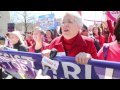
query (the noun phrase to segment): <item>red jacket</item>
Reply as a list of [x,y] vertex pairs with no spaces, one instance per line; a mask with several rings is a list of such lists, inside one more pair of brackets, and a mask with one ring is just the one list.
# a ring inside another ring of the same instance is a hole
[[107,20],[108,28],[110,32],[108,39],[108,42],[112,42],[113,40],[112,41],[112,37],[114,34],[114,26],[113,28],[111,20]]
[[[28,52],[35,52],[35,42],[33,45],[29,47]],[[40,52],[45,49],[46,49],[49,44],[48,44],[44,42],[41,44],[43,45]]]
[[[109,45],[109,47],[107,57],[107,61],[115,61],[120,62],[120,45],[118,45],[117,41],[113,41],[115,42],[111,42]],[[98,59],[103,60],[104,60],[103,50],[103,46],[98,53]]]
[[[71,56],[75,57],[77,54],[81,52],[85,52],[91,54],[93,58],[97,58],[97,51],[94,45],[94,43],[92,39],[85,36],[81,36],[79,33],[74,41],[73,45],[71,49],[68,53],[67,56]],[[49,49],[55,48],[59,51],[57,52],[65,52],[65,49],[63,48],[65,48],[63,44],[65,44],[63,42],[64,38],[65,37],[62,36],[58,37],[52,41],[50,45],[49,44]]]
[[30,40],[25,40],[27,44],[28,47],[33,45],[34,44],[34,40],[32,39]]
[[105,42],[105,37],[102,35],[99,36],[95,38],[98,40],[98,41],[100,45],[101,48]]

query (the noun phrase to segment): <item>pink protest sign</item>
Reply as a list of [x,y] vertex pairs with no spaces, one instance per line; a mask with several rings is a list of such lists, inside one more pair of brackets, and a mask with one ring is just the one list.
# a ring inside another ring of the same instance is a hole
[[116,21],[117,17],[120,15],[120,11],[107,11],[107,13],[106,13],[109,18],[114,21]]

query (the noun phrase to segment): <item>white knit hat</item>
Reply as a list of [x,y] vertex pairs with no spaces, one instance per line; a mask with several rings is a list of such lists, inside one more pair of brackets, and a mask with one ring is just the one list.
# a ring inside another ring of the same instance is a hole
[[[13,34],[17,36],[22,44],[23,45],[25,45],[23,37],[20,33],[19,31],[12,31],[14,32],[9,32],[6,34],[10,35],[8,34]],[[8,35],[8,37],[9,37],[9,36]]]

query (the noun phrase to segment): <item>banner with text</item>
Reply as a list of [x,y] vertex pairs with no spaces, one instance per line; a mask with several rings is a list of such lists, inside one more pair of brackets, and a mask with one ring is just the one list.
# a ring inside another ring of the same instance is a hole
[[[88,61],[90,62],[86,65],[81,65],[76,63],[74,57],[62,56],[57,56],[53,59],[59,62],[59,66],[57,70],[49,70],[47,74],[51,76],[52,79],[110,79],[116,79],[120,78],[120,63],[118,62],[113,62],[97,60],[95,60],[93,59]],[[41,62],[42,59],[41,54],[35,53],[22,52],[14,51],[9,51],[5,50],[7,51],[0,51],[0,66],[3,68],[9,73],[13,76],[20,79],[34,79],[36,76],[39,69],[43,69]]]

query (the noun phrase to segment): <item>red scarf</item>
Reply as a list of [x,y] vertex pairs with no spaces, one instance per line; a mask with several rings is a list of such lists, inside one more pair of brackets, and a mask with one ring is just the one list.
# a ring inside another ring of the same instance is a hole
[[69,52],[74,46],[74,42],[75,42],[77,37],[78,37],[79,34],[76,35],[76,36],[71,39],[68,40],[63,37],[63,44],[65,51],[65,52]]

